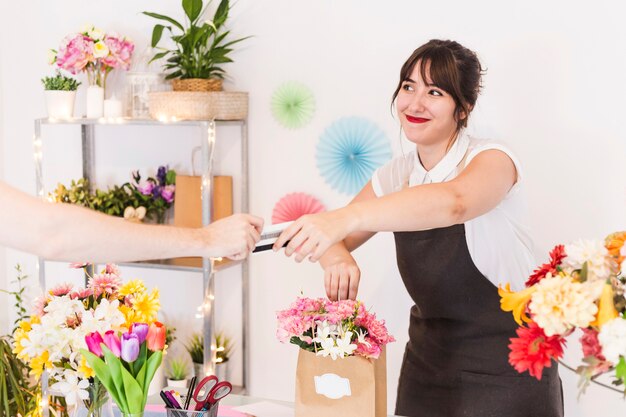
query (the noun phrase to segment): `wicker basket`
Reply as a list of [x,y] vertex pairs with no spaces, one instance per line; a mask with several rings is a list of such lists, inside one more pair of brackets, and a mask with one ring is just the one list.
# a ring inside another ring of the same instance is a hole
[[167,92],[149,92],[149,106],[150,116],[155,119],[168,121],[175,120],[237,120],[246,118],[248,111],[248,92],[190,92],[171,91]]
[[199,78],[191,78],[187,79],[176,79],[172,80],[172,87],[174,91],[200,91],[204,92],[213,91],[222,91],[222,86],[223,80],[218,78],[201,79]]

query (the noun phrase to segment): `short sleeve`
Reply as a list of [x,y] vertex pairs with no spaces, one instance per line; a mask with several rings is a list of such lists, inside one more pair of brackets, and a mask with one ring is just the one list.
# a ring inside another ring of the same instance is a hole
[[371,181],[373,190],[377,197],[380,197],[403,189],[408,187],[409,179],[415,157],[413,152],[393,159],[374,171]]
[[466,159],[465,166],[469,165],[472,159],[476,156],[481,152],[494,149],[499,150],[505,153],[511,159],[514,164],[516,169],[517,175],[516,185],[522,181],[523,177],[523,173],[520,161],[519,160],[512,150],[508,148],[505,144],[498,142],[486,142],[477,145],[471,149],[469,151]]

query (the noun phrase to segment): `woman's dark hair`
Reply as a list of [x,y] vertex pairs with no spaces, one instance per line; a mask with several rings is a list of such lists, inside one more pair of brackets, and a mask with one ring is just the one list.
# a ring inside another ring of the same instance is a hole
[[[455,41],[434,39],[416,49],[403,65],[400,72],[400,78],[397,88],[393,94],[392,103],[395,101],[403,82],[410,78],[416,64],[420,63],[420,73],[424,83],[431,82],[451,95],[456,104],[455,115],[457,122],[457,130],[467,126],[467,119],[475,104],[481,88],[481,78],[484,71],[475,53]],[[427,68],[429,72],[430,80],[426,80]],[[461,117],[463,112],[466,117]]]

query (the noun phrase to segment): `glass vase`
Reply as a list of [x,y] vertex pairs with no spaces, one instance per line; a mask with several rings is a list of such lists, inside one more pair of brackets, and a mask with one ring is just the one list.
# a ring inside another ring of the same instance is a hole
[[112,402],[110,397],[105,387],[97,379],[91,383],[87,389],[89,396],[88,398],[78,403],[76,408],[73,413],[69,413],[71,417],[113,417]]
[[86,114],[87,118],[99,118],[103,116],[104,110],[104,99],[105,95],[106,79],[110,69],[104,69],[101,64],[92,64],[86,68],[85,71],[87,75],[88,83],[86,98]]

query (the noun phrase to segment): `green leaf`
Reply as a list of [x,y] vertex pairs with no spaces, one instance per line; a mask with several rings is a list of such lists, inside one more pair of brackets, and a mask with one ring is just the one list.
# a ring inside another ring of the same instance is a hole
[[[144,382],[144,386],[148,387],[162,361],[162,357],[163,353],[162,351],[155,351],[148,359],[146,365],[146,373]],[[144,402],[143,406],[145,406],[145,397]]]
[[162,36],[163,30],[166,26],[159,24],[158,24],[154,26],[152,36],[152,41],[151,45],[153,48],[156,47],[160,40]]
[[117,404],[125,410],[129,410],[128,398],[124,395],[125,391],[124,382],[122,377],[122,373],[124,369],[121,363],[121,359],[117,358],[104,344],[101,344],[105,359],[107,365],[110,370],[112,379],[115,386],[119,394],[119,398],[121,402]]
[[[147,357],[147,343],[142,343],[140,347],[140,351],[138,356],[136,360],[133,364],[133,368],[138,372],[133,375],[133,377],[137,377],[139,371],[143,366],[146,361]],[[135,379],[139,380],[138,378]]]
[[580,281],[583,282],[587,281],[588,273],[588,263],[586,262],[584,262],[581,269],[580,274]]
[[620,379],[623,383],[626,383],[626,361],[623,356],[620,356],[619,362],[616,367],[615,370],[615,374],[616,378]]
[[84,356],[89,365],[94,371],[97,377],[107,390],[118,406],[122,409],[127,409],[125,403],[113,380],[113,377],[109,366],[100,358],[85,349],[80,349],[80,353]]
[[[143,391],[136,379],[130,374],[130,372],[123,367],[121,367],[121,373],[128,409],[129,414],[141,413],[144,410],[145,396]],[[146,394],[147,396],[147,389]]]
[[171,23],[177,27],[182,31],[184,31],[184,29],[182,25],[175,20],[169,17],[162,15],[150,12],[143,11],[145,12],[141,12],[146,15],[160,20],[164,20]]
[[213,22],[216,28],[220,28],[224,24],[228,17],[228,13],[230,8],[229,5],[229,0],[222,0],[219,5],[214,15]]
[[182,5],[185,12],[191,23],[193,24],[199,16],[202,10],[202,0],[183,0]]

